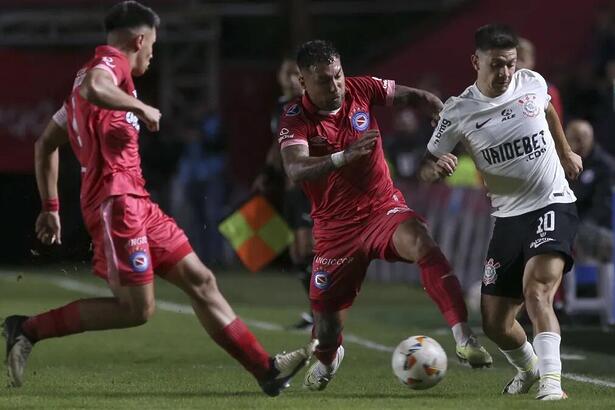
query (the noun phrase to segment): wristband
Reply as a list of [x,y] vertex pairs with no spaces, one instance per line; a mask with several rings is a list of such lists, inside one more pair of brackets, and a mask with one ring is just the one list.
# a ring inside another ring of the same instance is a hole
[[344,156],[344,151],[339,151],[341,152],[336,152],[332,154],[331,155],[331,159],[333,164],[335,168],[340,168],[346,164],[346,160]]
[[43,201],[42,206],[43,211],[48,212],[58,212],[59,210],[59,199],[57,198],[50,198]]

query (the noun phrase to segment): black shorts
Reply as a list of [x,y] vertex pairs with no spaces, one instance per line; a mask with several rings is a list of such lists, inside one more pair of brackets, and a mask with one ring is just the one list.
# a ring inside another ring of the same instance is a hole
[[535,255],[549,253],[559,253],[564,257],[565,263],[564,273],[568,272],[573,266],[572,247],[578,225],[578,218],[575,203],[556,203],[528,213],[512,217],[500,217],[496,218],[495,224],[486,259],[481,292],[490,295],[523,299],[523,275],[526,262]]
[[314,224],[310,215],[311,210],[311,206],[310,202],[302,190],[297,187],[292,187],[285,192],[284,199],[284,217],[291,229],[295,230],[301,228],[307,228],[311,229]]

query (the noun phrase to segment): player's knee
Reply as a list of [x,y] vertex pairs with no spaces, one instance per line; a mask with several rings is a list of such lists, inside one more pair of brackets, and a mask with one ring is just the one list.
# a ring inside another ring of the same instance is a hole
[[548,284],[536,283],[532,283],[525,287],[523,291],[525,300],[526,306],[530,309],[535,306],[540,306],[551,305],[553,301],[553,292],[551,288]]
[[395,234],[398,235],[398,244],[400,245],[398,251],[401,253],[407,258],[413,261],[418,261],[437,245],[429,233],[425,225],[417,219],[411,219],[404,222],[401,229]]
[[150,318],[154,315],[155,311],[155,303],[151,302],[153,303],[148,303],[140,306],[133,309],[133,318],[135,325],[142,325],[148,322]]
[[217,281],[212,271],[203,265],[202,268],[197,271],[193,272],[188,276],[187,285],[190,293],[192,297],[202,300],[207,300],[213,295],[218,293]]

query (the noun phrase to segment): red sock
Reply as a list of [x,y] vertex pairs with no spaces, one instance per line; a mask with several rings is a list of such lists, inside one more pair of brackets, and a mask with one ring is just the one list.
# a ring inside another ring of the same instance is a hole
[[467,322],[468,315],[459,280],[453,272],[452,268],[444,255],[437,246],[429,251],[427,255],[420,259],[417,263],[420,268],[420,274],[422,283],[427,293],[436,304],[446,320],[451,327],[460,322]]
[[269,355],[241,319],[237,318],[235,320],[212,336],[214,341],[223,348],[247,370],[259,380],[265,377],[270,368],[270,364]]
[[79,307],[80,301],[76,301],[62,307],[28,318],[22,325],[22,329],[26,336],[33,342],[49,338],[60,337],[83,332],[80,318]]
[[343,339],[343,335],[340,333],[335,344],[336,345],[323,345],[319,344],[316,349],[314,354],[318,359],[322,363],[326,365],[330,365],[335,359],[337,352],[338,346],[342,345]]

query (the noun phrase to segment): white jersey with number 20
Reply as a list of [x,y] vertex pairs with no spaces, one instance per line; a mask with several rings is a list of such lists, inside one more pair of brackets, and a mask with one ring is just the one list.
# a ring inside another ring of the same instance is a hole
[[545,113],[550,101],[545,80],[541,75],[531,70],[521,69],[515,73],[506,92],[498,97],[490,98],[482,94],[475,84],[469,87],[460,95],[447,100],[440,115],[440,120],[428,144],[428,151],[436,157],[451,152],[460,141],[473,159],[485,182],[496,217],[508,217],[524,214],[544,207],[553,203],[571,203],[577,199],[570,189],[556,151],[554,141],[548,127]]

